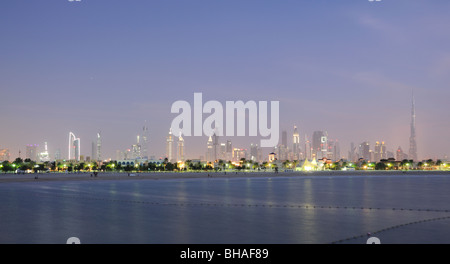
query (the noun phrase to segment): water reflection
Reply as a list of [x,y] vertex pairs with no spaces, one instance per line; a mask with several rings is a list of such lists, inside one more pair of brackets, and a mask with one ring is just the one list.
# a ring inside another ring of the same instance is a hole
[[[450,215],[443,212],[398,210],[402,208],[448,210],[450,179],[446,177],[383,177],[338,177],[290,177],[285,178],[199,179],[192,180],[64,182],[14,183],[0,185],[0,213],[2,220],[0,227],[0,243],[63,243],[68,237],[77,236],[87,243],[325,243],[423,219]],[[438,242],[450,243],[450,236],[439,235]],[[430,223],[427,227],[431,235],[437,232]],[[385,235],[395,242],[389,231]],[[436,223],[436,228],[442,228],[442,224]],[[429,241],[433,238],[425,236],[424,240]],[[396,233],[402,236],[400,228]]]

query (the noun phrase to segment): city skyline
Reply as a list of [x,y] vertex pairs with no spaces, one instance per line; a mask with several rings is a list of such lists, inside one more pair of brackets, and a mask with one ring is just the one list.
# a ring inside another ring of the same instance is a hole
[[[232,141],[229,139],[234,137],[225,137],[226,142],[221,142],[216,134],[208,137],[204,135],[200,138],[207,138],[205,155],[195,156],[185,156],[185,144],[181,131],[177,138],[170,128],[166,141],[166,152],[158,155],[148,155],[148,130],[146,120],[141,132],[137,136],[137,142],[118,157],[117,153],[122,153],[121,150],[116,150],[116,157],[101,159],[101,132],[96,133],[96,142],[92,141],[92,156],[86,155],[80,152],[80,138],[76,138],[75,133],[69,132],[69,143],[67,160],[81,160],[94,161],[120,160],[146,159],[151,160],[167,158],[169,162],[183,161],[193,159],[199,159],[211,162],[218,159],[231,160],[238,160],[243,157],[258,162],[267,161],[268,157],[263,158],[261,147],[252,143],[236,148],[231,148]],[[402,160],[406,159],[418,161],[429,158],[417,159],[416,128],[416,114],[414,93],[412,93],[409,154],[404,153],[400,145],[396,151],[393,145],[388,149],[384,141],[376,141],[373,147],[369,141],[365,141],[359,144],[355,151],[351,152],[354,142],[352,142],[348,155],[341,155],[339,139],[330,139],[327,131],[314,131],[311,142],[307,139],[309,135],[305,134],[305,141],[301,142],[300,134],[296,125],[293,126],[292,135],[292,141],[287,142],[287,131],[283,130],[280,136],[279,144],[274,148],[266,148],[266,154],[274,152],[279,160],[309,160],[327,158],[336,161],[343,159],[351,161],[355,161],[361,158],[368,161],[377,162],[391,158]],[[44,151],[39,153],[38,144],[26,145],[26,153],[25,158],[35,161],[44,161],[57,160],[56,156],[60,149],[55,150],[54,159],[50,158],[46,141]],[[243,151],[241,155],[235,156],[234,151]],[[435,159],[447,160],[447,156]],[[142,137],[143,143],[139,142]],[[304,149],[300,148],[303,143]]]
[[[339,139],[341,154],[348,155],[352,141],[356,147],[363,142],[370,142],[373,147],[377,141],[384,141],[389,151],[396,153],[399,145],[407,155],[411,147],[411,89],[415,93],[417,113],[414,129],[419,159],[442,158],[450,152],[450,142],[444,138],[450,133],[450,126],[443,115],[450,110],[448,105],[450,76],[450,19],[447,14],[450,3],[439,1],[383,1],[379,3],[360,1],[321,4],[310,1],[286,1],[276,4],[271,1],[231,1],[223,2],[191,1],[127,3],[123,1],[66,2],[23,2],[5,1],[0,3],[0,29],[4,37],[0,45],[0,63],[1,111],[0,150],[8,149],[11,159],[25,155],[27,144],[39,144],[41,149],[47,141],[51,159],[59,149],[61,158],[67,155],[67,134],[72,131],[80,140],[81,155],[90,156],[96,133],[101,132],[101,158],[115,158],[117,150],[125,150],[136,144],[136,135],[141,134],[142,154],[165,156],[167,130],[174,115],[170,113],[170,105],[177,100],[189,100],[195,92],[203,92],[204,100],[280,101],[280,131],[288,131],[288,147],[292,147],[292,129],[295,124],[299,129],[300,149],[305,148],[305,135],[313,142],[314,131],[326,131],[331,139]],[[207,137],[184,137],[185,157],[204,156]],[[231,140],[235,146],[249,147],[259,139],[220,137],[221,143]],[[140,129],[146,119],[147,135]]]

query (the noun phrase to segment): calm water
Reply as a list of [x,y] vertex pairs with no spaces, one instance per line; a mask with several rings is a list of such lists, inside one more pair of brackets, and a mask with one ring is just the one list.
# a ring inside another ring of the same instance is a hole
[[285,243],[329,243],[339,241],[343,243],[365,243],[367,232],[383,231],[375,234],[384,243],[450,243],[450,212],[444,212],[450,209],[450,176],[410,176],[336,176],[230,179],[145,180],[7,183],[0,184],[0,243],[65,243],[68,237],[79,237],[82,243]]

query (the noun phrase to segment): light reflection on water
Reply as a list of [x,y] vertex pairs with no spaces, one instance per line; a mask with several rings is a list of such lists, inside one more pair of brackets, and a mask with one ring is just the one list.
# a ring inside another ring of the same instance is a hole
[[[450,210],[448,191],[450,184],[450,177],[440,176],[363,176],[351,176],[321,177],[311,177],[207,179],[104,181],[6,183],[0,184],[0,243],[64,243],[67,238],[77,236],[85,243],[328,243],[408,223],[424,220],[450,216],[449,212],[438,212],[425,210]],[[450,219],[413,224],[383,231],[377,235],[383,243],[450,243]],[[364,243],[366,237],[343,241],[347,243]]]

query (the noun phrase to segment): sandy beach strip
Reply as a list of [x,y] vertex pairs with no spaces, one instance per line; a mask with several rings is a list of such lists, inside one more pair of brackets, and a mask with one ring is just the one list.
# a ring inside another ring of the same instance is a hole
[[19,182],[33,182],[56,181],[87,181],[110,180],[151,180],[186,179],[217,178],[251,178],[266,177],[270,178],[277,177],[308,177],[315,176],[319,177],[328,176],[391,176],[412,175],[423,176],[450,175],[450,171],[325,171],[303,172],[258,172],[253,172],[167,172],[132,173],[101,172],[95,177],[93,173],[88,172],[82,173],[49,173],[41,174],[37,173],[29,174],[0,174],[0,183]]

